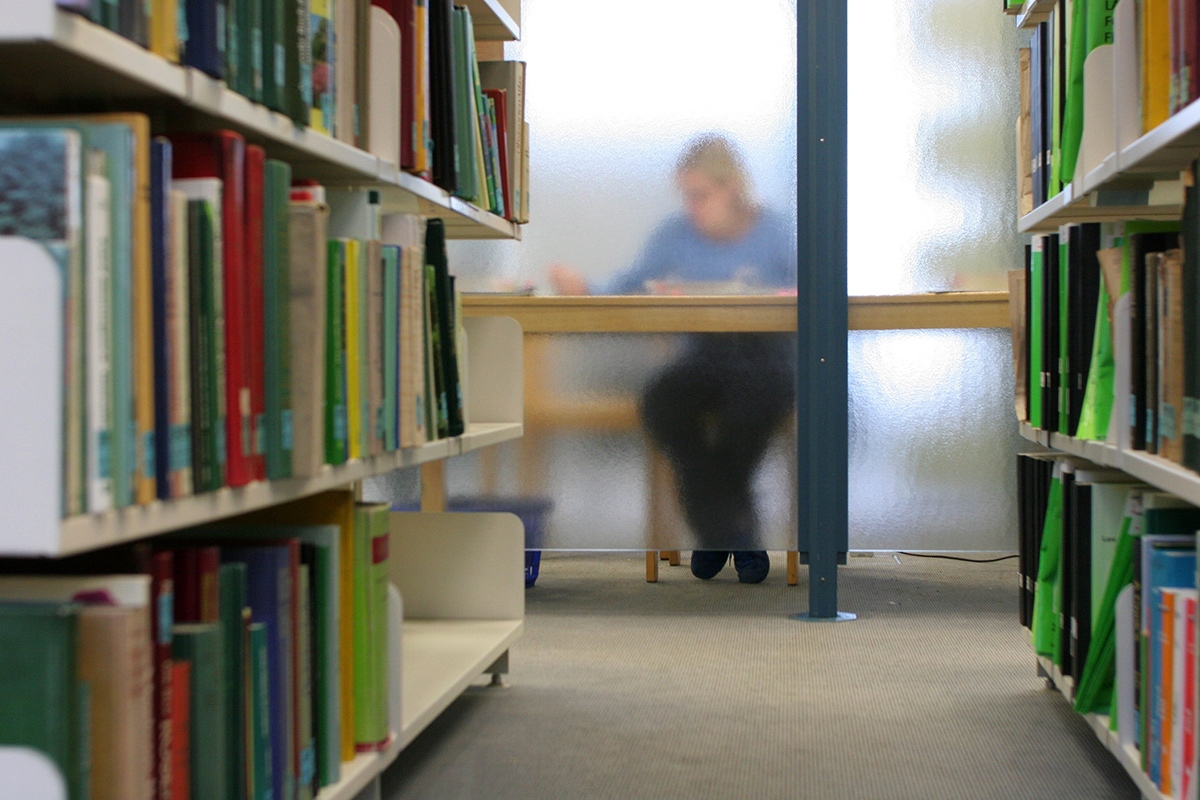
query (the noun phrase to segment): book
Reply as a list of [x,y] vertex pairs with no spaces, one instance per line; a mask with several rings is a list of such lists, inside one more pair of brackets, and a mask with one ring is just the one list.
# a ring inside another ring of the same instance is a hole
[[472,74],[474,69],[470,63],[470,47],[467,41],[467,12],[464,6],[451,6],[450,25],[451,88],[454,107],[453,118],[455,127],[454,142],[458,178],[455,192],[458,196],[483,207],[484,187],[484,177],[479,173],[476,155],[479,148],[479,120],[475,100]]
[[497,164],[500,178],[500,191],[502,215],[511,220],[515,220],[516,215],[510,173],[507,98],[507,89],[485,89],[484,94],[491,101],[490,118],[495,128],[497,146],[496,153]]
[[[287,41],[286,32],[296,30],[294,6],[280,0],[262,0],[261,10],[262,64],[262,103],[272,110],[285,113],[287,108]],[[292,9],[292,17],[288,19],[288,9]]]
[[168,477],[170,497],[190,496],[194,488],[192,471],[191,386],[191,349],[189,252],[190,254],[188,195],[174,188],[173,183],[168,192],[170,208],[168,216],[168,264],[166,279],[167,394]]
[[479,61],[478,66],[481,85],[484,90],[504,91],[504,125],[506,138],[504,149],[507,154],[507,170],[509,177],[512,201],[511,208],[506,204],[508,218],[517,221],[527,221],[527,203],[524,197],[527,184],[523,162],[527,153],[525,122],[525,91],[526,63],[522,61]]
[[298,772],[298,752],[296,746],[295,700],[296,634],[293,548],[283,543],[222,547],[222,560],[226,563],[242,563],[246,565],[247,589],[247,604],[251,610],[251,622],[264,624],[266,629],[269,688],[269,723],[271,734],[271,771],[273,796],[294,797]]
[[[292,224],[294,219],[289,202],[291,168],[289,164],[269,158],[265,165],[265,186],[263,238],[264,343],[263,347],[265,416],[263,422],[266,477],[273,480],[291,476],[293,472],[293,452],[295,445],[292,380],[293,359],[292,354]],[[305,242],[310,251],[299,255],[309,258],[320,251],[317,245]],[[313,324],[319,324],[324,315],[319,315]],[[312,357],[310,352],[301,351],[305,357]]]
[[219,576],[221,557],[218,548],[209,546],[173,547],[172,558],[174,569],[174,621],[182,623],[202,622],[215,624],[220,618],[220,593]]
[[376,238],[365,243],[364,251],[365,277],[363,284],[365,303],[362,315],[366,336],[366,346],[363,354],[367,388],[363,394],[364,423],[363,428],[363,455],[378,455],[384,451],[383,442],[384,386],[385,376],[384,353],[384,264],[380,241]]
[[331,464],[344,463],[349,456],[349,446],[346,350],[345,275],[347,270],[345,242],[335,239],[329,239],[327,254],[325,373],[325,461]]
[[189,763],[191,794],[193,798],[227,797],[229,775],[226,760],[226,738],[228,731],[226,712],[223,641],[219,625],[210,623],[188,623],[174,625],[172,653],[176,660],[190,662],[190,688]]
[[389,740],[387,689],[387,639],[388,533],[390,506],[386,504],[359,504],[355,509],[354,584],[353,623],[354,637],[355,742],[358,752],[378,750]]
[[227,36],[225,27],[227,7],[226,0],[187,0],[183,4],[186,10],[186,45],[183,51],[183,64],[201,71],[213,78],[221,80],[224,76],[226,61],[225,47]]
[[399,428],[400,424],[401,364],[400,356],[401,338],[401,274],[401,248],[396,245],[381,245],[381,257],[383,268],[383,347],[382,354],[384,374],[383,379],[383,405],[379,422],[381,446],[384,451],[394,451],[400,448]]
[[248,284],[245,266],[245,230],[246,208],[245,179],[245,140],[229,130],[210,134],[174,135],[174,179],[217,178],[222,181],[221,208],[222,284],[224,333],[221,354],[224,358],[225,446],[226,484],[236,487],[244,485],[254,478],[254,470],[250,446],[252,432],[248,326]]
[[250,477],[259,480],[266,479],[266,422],[265,353],[266,347],[264,254],[266,225],[264,214],[266,157],[264,149],[255,145],[246,145],[244,159],[245,214],[243,243],[244,297],[244,355],[243,362],[245,391],[242,398],[248,405],[243,411],[242,450],[246,455]]
[[452,23],[453,13],[453,0],[427,0],[428,9],[430,53],[429,88],[432,149],[432,179],[434,184],[453,194],[458,194],[460,176],[464,166],[459,161],[461,152],[458,140],[458,125],[455,92],[456,81]]
[[438,305],[436,310],[437,336],[439,344],[440,367],[443,377],[443,404],[446,421],[446,436],[458,436],[464,434],[463,399],[458,364],[457,335],[454,311],[455,307],[454,295],[445,247],[445,224],[439,219],[430,219],[426,227],[425,255],[428,263],[433,269],[433,296]]
[[180,47],[178,25],[180,0],[152,0],[149,33],[149,47],[151,51],[173,63],[180,63]]
[[336,129],[335,94],[342,65],[339,61],[344,46],[352,55],[352,45],[345,44],[353,38],[348,28],[343,39],[341,29],[337,29],[338,37],[335,46],[335,19],[340,21],[345,8],[353,8],[353,3],[344,1],[335,4],[326,0],[308,0],[310,26],[309,31],[310,45],[311,92],[308,124],[312,129],[331,136]]
[[150,632],[151,580],[145,575],[100,575],[92,576],[0,576],[0,602],[78,604],[76,662],[78,678],[88,686],[89,796],[97,800],[149,800],[154,794],[153,767],[154,742],[153,719],[154,692]]
[[1141,17],[1142,132],[1148,132],[1167,119],[1170,113],[1171,38],[1168,0],[1144,0]]
[[84,481],[87,494],[85,507],[92,512],[103,512],[113,507],[113,487],[112,438],[114,425],[112,404],[113,378],[111,358],[112,302],[111,290],[112,270],[112,223],[111,184],[106,175],[105,153],[93,149],[88,157],[85,192],[84,229],[86,240],[83,267],[85,286],[83,302],[85,318],[82,326],[86,332],[86,374],[83,384],[87,407],[86,411],[87,425],[81,443],[86,473]]
[[251,753],[250,764],[252,777],[251,784],[251,797],[255,800],[270,800],[274,797],[273,790],[271,747],[272,735],[270,727],[268,644],[266,624],[259,622],[248,625],[251,674],[249,712],[252,723],[250,733]]
[[191,661],[171,661],[171,675],[170,744],[170,784],[169,793],[164,796],[174,800],[189,800],[191,792],[191,777],[190,773],[191,749],[190,731],[191,719],[190,713],[191,703]]
[[295,706],[296,726],[300,756],[297,780],[297,797],[310,800],[318,790],[316,763],[316,741],[314,737],[314,707],[313,632],[312,628],[313,602],[309,566],[302,562],[297,573],[296,593],[297,601],[297,648],[299,656],[297,660]]
[[1182,252],[1176,248],[1165,252],[1159,263],[1158,295],[1160,352],[1158,432],[1159,436],[1158,451],[1162,456],[1178,463],[1182,461],[1183,447],[1184,361],[1182,286]]
[[289,232],[288,285],[288,381],[290,390],[292,445],[292,474],[299,476],[316,476],[326,461],[326,371],[327,321],[337,317],[327,317],[327,293],[329,282],[329,254],[327,242],[328,209],[324,204],[291,202],[288,207]]
[[247,710],[246,675],[248,659],[245,627],[249,623],[250,611],[246,604],[247,579],[245,565],[240,563],[225,563],[220,566],[218,574],[219,592],[219,618],[223,649],[223,677],[225,689],[226,751],[225,760],[230,800],[245,800],[248,796],[249,766],[247,754],[249,750]]
[[77,676],[78,621],[80,606],[68,603],[2,602],[0,606],[0,646],[8,655],[8,667],[0,675],[0,745],[30,747],[40,751],[52,760],[62,775],[70,798],[86,798],[89,783],[88,764],[89,743],[87,722],[88,688]]
[[343,238],[344,253],[345,353],[344,357],[346,393],[348,458],[352,460],[365,458],[369,453],[364,447],[368,422],[364,413],[367,405],[366,320],[366,273],[367,269],[366,242],[352,238]]

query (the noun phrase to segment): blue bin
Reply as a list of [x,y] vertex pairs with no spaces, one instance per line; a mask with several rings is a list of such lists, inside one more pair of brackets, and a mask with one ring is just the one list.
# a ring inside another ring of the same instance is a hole
[[469,497],[452,498],[447,501],[447,510],[455,512],[502,512],[515,514],[522,522],[525,532],[525,585],[528,589],[534,585],[539,574],[541,549],[544,537],[545,520],[553,504],[548,498],[531,497],[473,496]]

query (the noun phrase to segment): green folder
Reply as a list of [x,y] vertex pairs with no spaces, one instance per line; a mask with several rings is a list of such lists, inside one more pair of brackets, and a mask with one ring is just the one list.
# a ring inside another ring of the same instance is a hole
[[1063,532],[1063,495],[1061,462],[1056,462],[1050,489],[1041,545],[1035,590],[1032,626],[1033,643],[1036,653],[1048,657],[1056,664],[1061,663],[1059,608],[1062,536]]
[[1028,290],[1031,298],[1030,316],[1028,320],[1029,338],[1029,375],[1030,379],[1029,416],[1030,424],[1035,428],[1043,428],[1042,409],[1041,377],[1043,370],[1042,322],[1044,317],[1043,298],[1043,270],[1044,262],[1042,249],[1043,243],[1042,237],[1034,236],[1030,259],[1031,266]]
[[1112,329],[1108,314],[1107,293],[1102,275],[1091,358],[1080,419],[1076,434],[1079,439],[1102,441],[1106,439],[1114,400],[1114,381],[1115,365]]

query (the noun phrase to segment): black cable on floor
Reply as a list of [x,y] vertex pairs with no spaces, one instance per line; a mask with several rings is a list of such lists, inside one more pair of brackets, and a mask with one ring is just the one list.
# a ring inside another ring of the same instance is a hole
[[1011,559],[1018,558],[1018,554],[1013,554],[987,559],[975,559],[951,555],[897,551],[898,554],[912,557],[940,559],[958,561],[972,563],[993,563]]

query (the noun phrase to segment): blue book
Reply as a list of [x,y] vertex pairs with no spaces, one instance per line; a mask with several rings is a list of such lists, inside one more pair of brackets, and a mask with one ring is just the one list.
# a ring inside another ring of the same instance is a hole
[[170,358],[167,322],[170,289],[168,277],[170,214],[171,161],[172,153],[170,141],[164,137],[155,137],[151,143],[150,209],[154,398],[154,462],[152,471],[156,478],[156,494],[159,499],[169,499],[171,495],[170,476],[172,465],[170,445]]
[[[1148,615],[1148,664],[1147,693],[1149,704],[1142,709],[1147,713],[1149,726],[1146,758],[1149,778],[1157,785],[1161,785],[1161,749],[1164,702],[1161,689],[1163,676],[1161,655],[1162,593],[1164,588],[1195,588],[1197,562],[1194,537],[1190,542],[1161,542],[1152,538],[1143,542],[1146,583]],[[1165,702],[1171,702],[1171,698],[1165,698]]]
[[183,61],[184,65],[193,67],[217,79],[224,78],[226,31],[224,27],[227,9],[226,0],[181,0],[186,5],[186,40],[184,44]]
[[280,543],[260,546],[222,547],[222,562],[227,563],[242,563],[246,564],[247,604],[251,610],[251,623],[263,623],[266,627],[269,692],[268,702],[271,751],[272,795],[277,798],[295,798],[296,778],[294,770],[294,705],[293,668],[294,648],[293,633],[295,601],[293,579],[295,565],[298,561],[298,545]]

